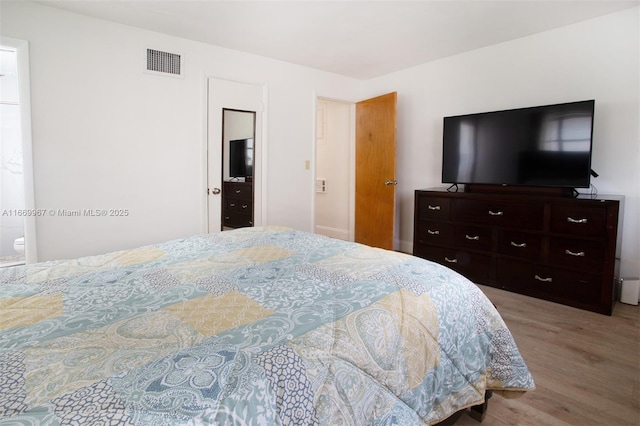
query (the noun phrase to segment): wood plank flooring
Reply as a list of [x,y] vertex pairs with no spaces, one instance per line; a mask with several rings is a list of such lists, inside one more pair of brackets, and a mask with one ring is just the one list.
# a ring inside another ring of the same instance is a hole
[[[536,383],[536,389],[517,399],[506,399],[497,394],[490,399],[488,413],[481,426],[530,425],[595,425],[619,426],[630,425],[640,425],[640,307],[617,303],[611,317],[484,286],[479,286],[497,307],[511,331]],[[457,421],[456,426],[477,426],[481,425],[466,414]]]

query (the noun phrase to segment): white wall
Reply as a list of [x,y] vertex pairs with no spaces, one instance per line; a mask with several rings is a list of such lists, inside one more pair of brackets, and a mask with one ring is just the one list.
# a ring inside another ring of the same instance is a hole
[[[206,86],[207,76],[266,85],[268,91],[267,218],[269,224],[281,224],[311,231],[313,186],[312,171],[305,169],[305,161],[313,158],[313,141],[315,93],[342,99],[356,99],[360,83],[355,80],[299,66],[86,17],[39,4],[20,2],[1,2],[0,29],[2,36],[30,41],[33,147],[36,209],[128,209],[128,217],[72,217],[48,216],[37,219],[39,260],[75,257],[105,252],[205,232],[206,228]],[[182,79],[143,74],[143,54],[146,47],[183,54],[186,76]]]
[[640,214],[639,51],[639,8],[634,8],[578,24],[469,52],[419,66],[366,82],[363,98],[394,90],[398,91],[398,209],[402,250],[411,251],[413,226],[413,190],[440,185],[442,122],[444,116],[589,99],[596,99],[592,166],[601,176],[591,181],[601,194],[625,194],[621,272],[623,276],[638,276],[640,272]]

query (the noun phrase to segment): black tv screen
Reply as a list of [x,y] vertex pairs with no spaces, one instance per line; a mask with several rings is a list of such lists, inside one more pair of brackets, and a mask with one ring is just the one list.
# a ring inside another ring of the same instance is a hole
[[444,118],[443,139],[442,182],[456,184],[484,184],[549,187],[584,188],[590,187],[591,158],[594,109],[594,100],[447,117]]
[[229,140],[229,175],[234,178],[243,177],[251,177],[253,174],[253,138],[246,138],[248,139]]

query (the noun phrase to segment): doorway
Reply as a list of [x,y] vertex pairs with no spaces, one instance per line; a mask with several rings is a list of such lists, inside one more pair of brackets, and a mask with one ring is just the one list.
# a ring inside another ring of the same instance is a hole
[[[386,249],[392,250],[396,247],[395,234],[395,200],[396,116],[397,92],[387,94],[353,103],[347,103],[349,108],[340,108],[345,102],[316,98],[316,162],[314,212],[314,232],[344,239],[344,215],[349,217],[348,240]],[[330,198],[328,193],[337,193],[337,187],[348,188],[348,203],[342,198]],[[343,178],[345,169],[349,169],[348,180]],[[348,139],[349,151],[344,149]]]
[[0,267],[37,262],[35,231],[37,212],[34,208],[33,177],[31,141],[28,43],[22,40],[12,39],[3,37],[0,41],[0,163]]
[[355,171],[354,124],[354,104],[347,102],[322,98],[318,98],[316,105],[316,142],[315,165],[315,218],[314,233],[349,241],[354,241],[354,205]]

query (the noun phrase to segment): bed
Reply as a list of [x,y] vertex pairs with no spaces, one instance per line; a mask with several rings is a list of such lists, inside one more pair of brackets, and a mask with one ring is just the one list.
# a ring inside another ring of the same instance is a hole
[[510,333],[493,305],[474,284],[446,267],[419,258],[280,227],[254,227],[187,238],[109,254],[0,269],[0,424],[149,425],[185,424],[210,425],[429,425],[444,421],[455,412],[483,403],[487,390],[512,398],[534,388],[534,383]]

